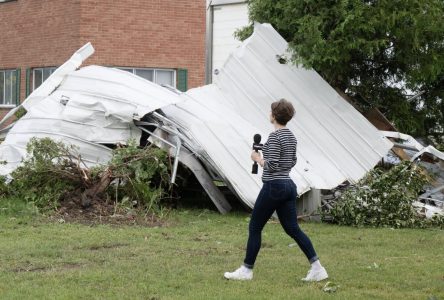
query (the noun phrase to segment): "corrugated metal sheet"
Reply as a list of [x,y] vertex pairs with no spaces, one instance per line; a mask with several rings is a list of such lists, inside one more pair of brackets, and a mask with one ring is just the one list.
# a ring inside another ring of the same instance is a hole
[[[26,145],[32,137],[49,137],[57,141],[62,141],[67,144],[77,146],[83,159],[88,166],[105,163],[111,158],[111,150],[101,144],[109,144],[124,143],[131,139],[139,140],[141,132],[133,123],[134,119],[138,120],[146,114],[164,106],[181,101],[176,93],[127,72],[121,70],[96,66],[89,66],[76,71],[80,65],[94,50],[91,45],[86,45],[69,60],[52,74],[44,83],[27,98],[23,105],[27,110],[26,115],[16,122],[0,146],[0,159],[8,163],[0,167],[0,174],[5,175],[14,170],[26,154]],[[88,54],[83,56],[79,53]]]
[[288,125],[298,138],[298,163],[290,174],[298,186],[300,195],[311,188],[322,189],[331,189],[346,180],[354,182],[363,177],[388,151],[393,145],[383,135],[346,101],[314,71],[286,64],[280,64],[277,58],[285,54],[288,46],[284,39],[268,24],[257,24],[253,35],[231,54],[218,75],[214,77],[214,83],[197,89],[193,89],[187,92],[188,100],[177,105],[163,108],[167,115],[190,131],[191,138],[202,147],[219,171],[233,187],[239,196],[248,206],[252,207],[261,186],[260,175],[252,175],[250,155],[253,135],[260,132],[264,140],[273,129],[268,120],[271,103],[281,98],[285,98],[293,103],[297,111],[296,116]]
[[419,157],[425,153],[428,153],[442,160],[444,160],[444,152],[442,152],[430,145],[428,146],[424,146],[411,136],[409,135],[397,132],[389,131],[381,131],[382,134],[387,137],[399,139],[403,141],[404,141],[404,145],[409,146],[416,149],[417,153],[411,157],[411,161],[414,161]]

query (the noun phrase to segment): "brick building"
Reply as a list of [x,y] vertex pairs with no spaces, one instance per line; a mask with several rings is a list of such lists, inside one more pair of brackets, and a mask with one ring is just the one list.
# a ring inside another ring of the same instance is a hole
[[205,70],[206,0],[131,0],[123,1],[77,0],[0,0],[0,118],[10,109],[25,99],[28,94],[42,83],[53,71],[70,57],[72,53],[86,43],[91,42],[96,50],[95,54],[87,60],[85,64],[94,64],[121,68],[155,82],[169,84],[183,90],[205,84]]

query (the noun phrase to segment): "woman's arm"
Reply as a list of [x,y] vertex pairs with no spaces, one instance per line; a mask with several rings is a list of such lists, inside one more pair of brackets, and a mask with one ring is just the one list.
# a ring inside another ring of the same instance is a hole
[[274,133],[269,136],[268,143],[267,160],[265,161],[263,166],[264,168],[269,170],[274,171],[278,170],[280,165],[279,163],[281,156],[281,147],[280,142],[278,138]]

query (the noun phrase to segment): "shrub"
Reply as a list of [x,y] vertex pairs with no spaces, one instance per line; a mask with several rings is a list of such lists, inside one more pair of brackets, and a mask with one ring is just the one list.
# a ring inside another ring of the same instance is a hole
[[11,175],[14,179],[7,187],[7,193],[11,196],[35,203],[38,207],[51,209],[56,207],[63,194],[74,190],[82,186],[81,176],[76,175],[77,163],[73,155],[75,148],[66,146],[59,142],[55,142],[48,138],[38,139],[34,138],[27,144],[27,157],[22,163]]
[[27,146],[27,157],[23,162],[11,175],[13,179],[9,184],[5,184],[5,178],[0,182],[0,194],[9,197],[21,199],[33,203],[40,208],[47,209],[53,209],[58,207],[60,202],[70,197],[82,198],[81,206],[88,207],[94,201],[106,201],[111,197],[117,203],[134,206],[138,206],[147,210],[155,212],[159,208],[161,199],[168,187],[168,169],[166,163],[167,154],[163,151],[152,147],[142,149],[138,148],[134,141],[129,141],[128,146],[116,148],[113,152],[113,157],[107,165],[95,167],[90,169],[86,167],[76,147],[66,145],[61,142],[56,142],[48,138],[38,139],[33,137]]
[[355,186],[347,190],[339,199],[336,204],[330,211],[321,213],[324,220],[329,216],[333,216],[333,222],[343,225],[361,226],[364,225],[378,227],[382,226],[398,228],[405,227],[415,227],[444,226],[444,218],[440,217],[436,217],[433,219],[426,219],[418,214],[412,204],[417,198],[427,180],[421,167],[411,162],[403,162],[386,171],[379,169],[375,169],[371,171]]
[[102,173],[111,170],[111,177],[117,181],[116,186],[108,189],[110,195],[116,195],[116,201],[125,199],[131,201],[132,205],[142,206],[149,210],[157,212],[160,207],[160,201],[169,187],[169,175],[167,165],[167,156],[166,152],[160,149],[152,147],[141,149],[138,148],[134,141],[130,141],[127,147],[117,148],[113,153],[113,157],[108,166],[102,170]]

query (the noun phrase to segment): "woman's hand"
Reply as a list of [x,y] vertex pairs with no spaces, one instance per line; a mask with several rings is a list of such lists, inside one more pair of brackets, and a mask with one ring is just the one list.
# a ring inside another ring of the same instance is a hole
[[251,159],[254,161],[259,163],[261,161],[262,157],[260,152],[252,151],[251,155]]

